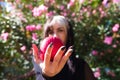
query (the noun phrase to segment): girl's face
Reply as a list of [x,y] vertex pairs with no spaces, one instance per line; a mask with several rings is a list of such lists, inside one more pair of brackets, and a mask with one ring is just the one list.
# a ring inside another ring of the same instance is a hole
[[63,26],[59,25],[61,24],[55,23],[51,28],[50,26],[50,30],[48,32],[48,36],[52,36],[60,38],[61,40],[64,44],[65,45],[66,44],[67,36],[67,27]]

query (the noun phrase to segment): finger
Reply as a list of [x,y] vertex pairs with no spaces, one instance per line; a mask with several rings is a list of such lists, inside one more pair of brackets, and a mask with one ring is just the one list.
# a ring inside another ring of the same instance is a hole
[[54,57],[54,59],[52,65],[57,66],[55,65],[59,65],[58,64],[61,59],[61,57],[62,57],[65,50],[65,46],[62,46],[62,48],[61,46]]
[[51,54],[53,47],[53,43],[50,43],[47,48],[45,53],[44,58],[45,66],[49,65],[50,62]]
[[62,69],[69,58],[73,51],[73,49],[68,49],[68,50],[62,58],[59,64],[59,66],[58,71]]
[[39,61],[40,61],[38,55],[39,50],[38,49],[36,45],[34,44],[32,44],[32,47],[34,59],[37,64]]

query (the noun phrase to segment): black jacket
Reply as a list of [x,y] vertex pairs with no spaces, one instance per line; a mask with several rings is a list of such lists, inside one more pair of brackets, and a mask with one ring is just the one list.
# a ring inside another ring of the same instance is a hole
[[[69,59],[60,73],[59,72],[56,76],[52,77],[47,77],[41,74],[37,74],[36,76],[36,80],[97,80],[94,76],[92,71],[88,65],[83,59],[73,57]],[[36,72],[39,73],[38,69],[36,69]],[[39,77],[42,75],[43,79]]]

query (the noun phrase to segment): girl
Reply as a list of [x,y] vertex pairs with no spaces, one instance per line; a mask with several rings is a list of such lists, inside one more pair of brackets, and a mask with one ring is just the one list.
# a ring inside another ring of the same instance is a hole
[[[75,48],[71,47],[74,45],[74,37],[72,27],[65,17],[60,15],[57,15],[49,18],[44,26],[43,37],[44,38],[51,36],[58,37],[63,42],[65,46],[60,47],[60,48],[55,56],[53,61],[51,63],[50,58],[50,56],[52,48],[52,44],[50,44],[47,48],[45,55],[45,57],[44,61],[41,61],[37,59],[34,57],[34,61],[33,62],[36,74],[36,79],[39,80],[96,80],[96,78],[94,76],[92,71],[89,66],[83,59],[76,57],[74,52]],[[33,55],[35,55],[35,52],[33,48]],[[62,54],[65,53],[65,55],[64,56],[60,55]]]

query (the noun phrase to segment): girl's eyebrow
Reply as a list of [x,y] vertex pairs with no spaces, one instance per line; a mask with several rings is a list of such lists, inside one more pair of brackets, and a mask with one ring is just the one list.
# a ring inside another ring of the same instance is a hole
[[64,27],[60,27],[57,29],[64,29]]

